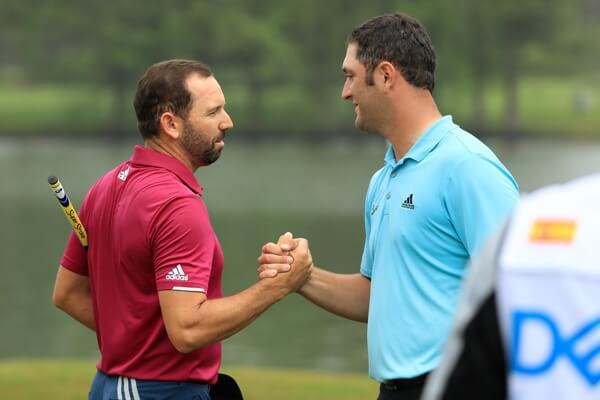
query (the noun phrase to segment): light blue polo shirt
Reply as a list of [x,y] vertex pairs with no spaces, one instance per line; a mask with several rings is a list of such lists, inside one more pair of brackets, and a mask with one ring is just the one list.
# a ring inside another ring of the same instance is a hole
[[393,379],[414,377],[430,371],[438,365],[444,343],[447,338],[457,303],[462,278],[469,258],[508,215],[518,200],[518,184],[490,149],[476,138],[453,123],[451,115],[440,119],[423,134],[402,159],[396,162],[392,146],[387,151],[384,167],[375,173],[370,182],[365,203],[365,220],[366,238],[360,272],[371,279],[371,291],[368,326],[368,348],[370,376],[381,382]]

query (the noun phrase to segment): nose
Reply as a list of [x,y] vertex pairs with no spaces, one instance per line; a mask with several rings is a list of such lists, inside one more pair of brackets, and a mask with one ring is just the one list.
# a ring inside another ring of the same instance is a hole
[[234,125],[232,120],[228,113],[226,111],[225,114],[225,120],[220,124],[219,128],[223,131],[227,131],[233,128]]
[[352,96],[351,95],[350,89],[350,85],[348,81],[346,80],[344,83],[341,94],[341,98],[344,100],[350,100]]

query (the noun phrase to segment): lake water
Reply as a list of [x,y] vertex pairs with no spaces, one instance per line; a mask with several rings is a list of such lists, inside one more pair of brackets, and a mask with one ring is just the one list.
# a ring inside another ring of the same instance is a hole
[[[301,144],[272,144],[250,145],[229,140],[221,158],[215,165],[200,169],[196,174],[204,187],[204,197],[211,213],[213,224],[223,244],[226,263],[224,286],[226,294],[233,294],[256,281],[256,259],[262,245],[288,230],[309,238],[315,263],[335,271],[352,273],[358,271],[363,242],[362,211],[363,197],[371,174],[382,165],[384,143],[375,139],[360,144],[342,142],[309,146]],[[2,226],[0,230],[0,357],[93,357],[97,356],[95,336],[51,306],[51,294],[57,265],[70,229],[46,183],[47,175],[59,176],[75,205],[79,205],[86,190],[103,172],[129,156],[132,143],[113,144],[43,140],[12,141],[4,140],[0,142],[0,169],[2,173],[0,207]],[[224,342],[224,364],[306,368],[346,371],[366,371],[366,325],[340,319],[317,308],[297,295],[292,295],[270,309],[247,329]],[[509,144],[490,140],[489,144],[513,173],[524,191],[600,170],[600,142],[533,140]]]

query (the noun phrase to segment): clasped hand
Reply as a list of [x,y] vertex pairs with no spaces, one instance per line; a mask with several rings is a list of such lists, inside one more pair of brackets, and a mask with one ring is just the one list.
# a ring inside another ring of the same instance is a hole
[[293,291],[297,291],[306,283],[310,276],[313,266],[312,258],[307,240],[303,238],[294,238],[290,231],[279,237],[277,243],[269,242],[262,247],[262,253],[257,260],[259,266],[257,270],[259,279],[278,278],[284,278],[290,281]]

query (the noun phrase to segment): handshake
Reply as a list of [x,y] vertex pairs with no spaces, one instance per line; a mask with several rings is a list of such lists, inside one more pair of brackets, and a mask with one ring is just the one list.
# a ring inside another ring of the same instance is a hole
[[272,242],[265,244],[262,248],[262,253],[257,260],[259,266],[257,270],[258,276],[260,280],[267,280],[273,279],[275,284],[281,285],[287,293],[300,291],[310,278],[314,266],[307,239],[301,238],[294,238],[290,231],[279,237],[277,243]]

